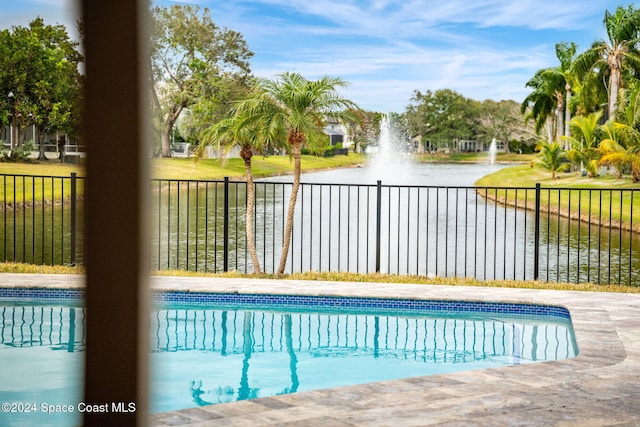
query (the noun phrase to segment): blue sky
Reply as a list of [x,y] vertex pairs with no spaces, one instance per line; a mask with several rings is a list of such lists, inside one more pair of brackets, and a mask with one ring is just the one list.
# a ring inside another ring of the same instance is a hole
[[[186,1],[154,0],[161,6],[189,3],[209,8],[216,24],[241,32],[255,55],[251,62],[254,75],[269,78],[286,71],[299,72],[311,80],[325,74],[340,77],[351,83],[342,93],[367,110],[403,112],[414,90],[452,89],[469,98],[522,101],[528,92],[524,84],[538,69],[556,65],[555,44],[564,41],[577,43],[581,52],[597,39],[606,38],[602,22],[605,10],[613,11],[620,5],[625,6],[633,2],[602,0],[579,2],[572,0],[374,0],[192,0]],[[74,0],[5,0],[0,7],[0,29],[25,24],[40,14],[48,24],[61,23],[72,29],[76,17]]]

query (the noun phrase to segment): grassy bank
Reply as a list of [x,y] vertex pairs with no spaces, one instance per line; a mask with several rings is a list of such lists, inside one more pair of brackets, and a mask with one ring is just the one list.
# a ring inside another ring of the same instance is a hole
[[[151,159],[150,164],[152,178],[193,180],[202,179],[221,179],[226,176],[235,179],[243,179],[245,171],[242,159],[234,158],[225,162],[215,159],[202,159],[195,164],[191,158],[170,158],[166,159]],[[30,163],[20,163],[4,162],[0,163],[0,174],[15,175],[56,176],[68,176],[73,172],[84,177],[85,171],[82,165],[63,164],[55,161],[34,161]],[[363,154],[350,153],[346,156],[322,157],[307,155],[302,156],[302,171],[306,172],[318,170],[353,166],[366,163],[367,157]],[[291,174],[293,170],[293,159],[287,156],[255,156],[252,160],[254,176],[258,177]]]
[[[191,159],[183,158],[173,158],[169,159],[154,159],[151,163],[151,173],[154,178],[170,179],[217,180],[227,176],[234,180],[244,179],[245,169],[243,160],[239,158],[229,159],[224,163],[216,159],[204,159],[194,163]],[[366,163],[367,157],[363,154],[350,153],[346,156],[320,157],[309,155],[302,155],[302,171],[306,172],[337,168],[350,167]],[[258,178],[271,176],[288,175],[293,174],[293,158],[286,156],[253,156],[252,161],[252,169],[254,177]]]
[[[528,165],[520,165],[503,169],[482,178],[475,183],[480,187],[497,187],[479,193],[482,195],[503,204],[534,210],[535,202],[535,191],[514,190],[514,188],[534,188],[537,182],[541,184],[541,211],[598,225],[615,227],[640,232],[640,211],[637,207],[640,202],[640,191],[632,193],[627,191],[621,192],[615,190],[640,189],[640,185],[632,183],[630,179],[618,179],[609,175],[594,178],[584,177],[577,173],[562,173],[554,180],[548,171]],[[587,189],[596,189],[613,190],[591,193]],[[511,189],[496,189],[503,186]],[[636,207],[634,211],[632,205]]]
[[[479,153],[432,153],[420,154],[415,156],[416,161],[428,163],[429,162],[440,162],[447,163],[451,162],[460,163],[478,163],[487,164],[489,161],[489,154],[485,152]],[[535,158],[534,154],[500,153],[496,153],[496,163],[529,163]]]
[[[0,209],[4,209],[5,203],[8,210],[16,207],[57,203],[64,199],[68,199],[71,193],[71,184],[69,179],[64,180],[59,177],[69,178],[73,172],[79,177],[84,176],[84,170],[82,166],[65,164],[54,162],[43,162],[35,161],[31,163],[16,163],[0,162],[0,173],[8,176],[0,176],[0,191],[2,195]],[[84,180],[77,180],[77,193],[81,199],[84,192]],[[16,179],[11,175],[17,175]]]
[[[219,180],[227,176],[234,180],[244,180],[244,162],[240,159],[230,159],[224,163],[216,159],[205,159],[195,163],[190,158],[171,158],[169,159],[152,159],[150,165],[152,178],[192,180]],[[54,180],[38,178],[25,180],[8,177],[3,181],[0,176],[0,185],[3,189],[5,198],[12,206],[14,199],[19,207],[26,192],[30,201],[35,198],[38,202],[52,203],[52,193],[57,197],[70,194],[69,180],[62,188],[62,180]],[[63,164],[54,161],[44,162],[35,161],[31,163],[0,163],[0,174],[55,177],[68,177],[73,171],[79,176],[85,176],[84,166]],[[337,168],[351,167],[367,163],[366,155],[350,153],[346,156],[320,157],[307,155],[302,157],[302,171],[306,172]],[[252,161],[254,174],[256,178],[291,174],[293,169],[293,159],[287,156],[273,156],[267,157],[255,156]],[[78,191],[81,196],[84,188],[81,182]]]
[[[624,285],[601,285],[586,283],[575,284],[569,283],[558,283],[538,281],[492,280],[483,281],[470,278],[455,278],[431,277],[414,275],[362,274],[339,272],[313,272],[277,275],[272,274],[252,275],[233,272],[220,274],[180,271],[173,270],[169,271],[153,272],[152,275],[163,276],[174,276],[236,278],[251,278],[308,281],[324,281],[374,283],[405,284],[422,284],[456,286],[471,286],[517,288],[553,290],[562,290],[595,292],[640,293],[640,287],[636,287]],[[0,273],[59,274],[84,274],[84,269],[80,267],[52,266],[39,266],[15,263],[0,263]]]

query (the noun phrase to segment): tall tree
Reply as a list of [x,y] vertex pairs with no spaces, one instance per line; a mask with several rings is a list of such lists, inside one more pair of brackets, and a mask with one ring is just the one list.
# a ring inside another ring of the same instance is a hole
[[411,99],[411,103],[407,108],[405,113],[411,133],[421,135],[425,143],[429,139],[437,144],[444,145],[450,149],[454,150],[459,139],[470,139],[479,133],[479,125],[480,121],[476,102],[466,98],[457,92],[449,89],[442,89],[435,92],[428,91],[424,94],[416,90]]
[[228,117],[236,101],[247,97],[250,89],[248,81],[240,81],[227,79],[221,82],[221,86],[216,89],[215,94],[200,99],[183,112],[177,125],[180,134],[184,140],[193,144],[198,144],[202,132],[209,128],[212,123],[217,123]]
[[503,101],[484,100],[480,105],[480,112],[483,132],[483,136],[487,142],[494,138],[500,141],[504,142],[505,151],[509,152],[509,141],[517,136],[521,136],[525,133],[520,124],[519,105],[514,101],[501,100]]
[[[10,124],[12,119],[12,114],[13,100],[12,93],[13,83],[7,72],[11,68],[4,66],[0,68],[0,131]],[[0,56],[5,61],[10,57],[12,52],[11,37],[11,32],[7,29],[0,31]]]
[[184,5],[174,5],[169,8],[156,7],[152,9],[152,19],[151,62],[154,84],[151,98],[157,112],[159,112],[162,129],[161,134],[161,153],[163,157],[171,157],[170,142],[171,131],[184,109],[190,107],[201,100],[216,98],[228,80],[245,81],[250,75],[249,59],[253,55],[240,33],[224,28],[220,28],[212,21],[209,10],[205,8],[201,11],[198,6]]
[[301,165],[301,151],[303,146],[308,146],[313,149],[325,145],[328,137],[322,132],[327,118],[332,118],[342,122],[348,119],[357,119],[353,113],[358,107],[339,93],[338,89],[346,86],[348,82],[336,77],[324,76],[313,82],[296,73],[285,72],[274,79],[258,79],[256,91],[247,99],[238,104],[236,113],[247,117],[249,122],[260,123],[267,133],[265,140],[270,143],[286,144],[292,154],[294,163],[294,179],[289,201],[281,255],[277,271],[278,274],[284,273],[292,236],[295,207],[300,183]]
[[630,5],[626,8],[620,5],[612,15],[609,11],[605,11],[604,24],[609,41],[601,40],[595,41],[588,50],[577,56],[573,67],[577,75],[583,80],[588,74],[599,73],[606,70],[608,74],[608,83],[607,87],[608,97],[608,117],[615,115],[618,102],[619,90],[623,85],[621,79],[623,68],[627,62],[637,68],[640,67],[640,54],[637,49],[640,27],[640,12]]
[[[30,22],[28,27],[15,27],[0,33],[0,49],[3,59],[3,66],[0,70],[0,103],[6,112],[0,119],[14,129],[34,125],[41,135],[45,132],[60,131],[70,135],[80,128],[80,116],[82,85],[82,79],[78,67],[84,58],[78,51],[78,43],[71,40],[65,27],[61,25],[52,26],[45,24],[43,18],[37,18]],[[42,158],[44,155],[44,144],[40,144]]]
[[525,121],[534,120],[536,133],[540,133],[549,120],[553,125],[547,127],[548,132],[547,139],[551,143],[557,138],[557,115],[555,114],[558,108],[558,102],[557,95],[561,87],[558,81],[549,78],[547,69],[540,69],[535,74],[524,86],[531,88],[532,92],[525,98],[521,105],[521,113],[525,115]]
[[380,124],[384,115],[382,113],[353,109],[353,118],[345,118],[345,123],[348,132],[353,143],[353,152],[363,152],[369,144],[373,143],[379,139],[380,129]]
[[570,136],[571,104],[571,99],[574,85],[576,85],[576,78],[573,72],[573,65],[576,55],[577,46],[574,42],[568,43],[557,43],[555,47],[557,57],[560,63],[558,67],[549,68],[542,72],[542,77],[550,82],[550,86],[554,88],[557,108],[557,113],[558,119],[557,123],[558,127],[558,134],[561,136]]

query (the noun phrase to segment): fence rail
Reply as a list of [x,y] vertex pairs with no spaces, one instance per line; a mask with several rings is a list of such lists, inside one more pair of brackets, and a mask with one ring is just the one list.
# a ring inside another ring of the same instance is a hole
[[[373,185],[303,183],[299,193],[286,272],[322,271],[367,273],[378,272],[406,275],[473,277],[485,280],[540,280],[562,282],[584,282],[640,285],[639,191],[632,189],[525,188],[416,186],[385,185],[379,181]],[[252,272],[245,231],[246,183],[226,179],[219,181],[151,180],[152,268],[156,270],[172,269],[215,272],[234,270]],[[3,236],[0,251],[3,260],[41,264],[76,264],[84,261],[83,229],[81,212],[85,183],[84,178],[0,175],[1,193],[0,205]],[[262,271],[274,272],[278,265],[291,183],[262,181],[255,183],[256,203],[254,215],[255,242]]]

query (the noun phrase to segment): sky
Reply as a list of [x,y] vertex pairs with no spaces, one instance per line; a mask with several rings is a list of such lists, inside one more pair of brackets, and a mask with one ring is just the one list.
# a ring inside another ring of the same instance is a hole
[[[156,5],[196,4],[210,9],[215,24],[241,33],[254,53],[251,63],[253,74],[260,77],[273,78],[283,72],[297,72],[311,80],[327,74],[349,81],[349,86],[341,90],[342,95],[369,111],[403,113],[415,91],[451,89],[468,98],[481,101],[486,99],[522,101],[529,92],[525,85],[538,69],[558,66],[554,45],[561,42],[576,42],[579,52],[586,50],[595,40],[606,39],[603,21],[605,11],[614,12],[617,7],[633,4],[627,1],[595,0],[580,2],[572,0],[230,0],[154,0]],[[38,15],[48,24],[64,24],[75,37],[76,0],[2,0],[0,4],[0,27],[25,26]]]

